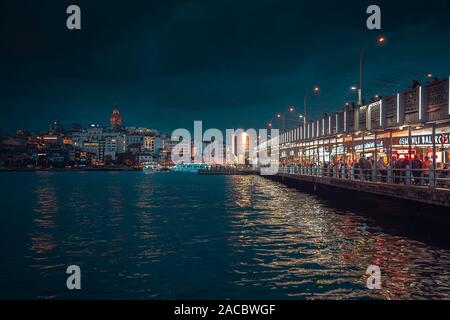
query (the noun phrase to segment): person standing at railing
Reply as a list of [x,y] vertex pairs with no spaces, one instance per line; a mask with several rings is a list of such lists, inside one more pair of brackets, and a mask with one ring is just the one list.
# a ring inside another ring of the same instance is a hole
[[423,166],[423,164],[421,160],[416,157],[415,157],[412,162],[412,167],[413,171],[412,172],[414,179],[414,185],[421,184],[421,178],[422,173],[421,170]]
[[327,174],[328,163],[326,162],[324,162],[323,165],[323,176],[326,176]]
[[359,163],[359,171],[360,177],[359,177],[361,181],[364,181],[365,179],[365,175],[366,159],[363,157],[362,156],[359,160],[358,165]]
[[380,177],[380,181],[382,182],[386,182],[386,180],[387,172],[385,163],[383,157],[380,157],[377,162],[377,167]]
[[357,170],[359,173],[359,177],[361,181],[365,180],[364,174],[365,164],[365,159],[362,155],[358,162],[358,164],[359,170]]
[[365,176],[367,177],[368,181],[370,181],[372,180],[371,176],[372,177],[373,170],[372,170],[374,166],[374,162],[372,157],[368,157],[366,160],[365,165]]
[[336,177],[339,178],[340,178],[341,168],[341,164],[339,160],[337,160],[336,165]]
[[422,166],[424,179],[429,185],[430,181],[429,182],[430,175],[430,170],[433,166],[433,162],[431,160],[428,156],[425,156],[425,161],[424,159]]
[[405,155],[405,158],[400,161],[400,177],[401,175],[400,181],[404,183],[405,185],[407,182],[407,172],[409,165],[409,159],[408,155]]
[[345,165],[346,167],[346,178],[350,179],[351,177],[352,179],[351,173],[352,163],[349,161],[347,161]]
[[397,157],[396,159],[395,155],[392,159],[392,165],[394,173],[394,183],[396,183],[396,184],[400,183],[400,178],[401,174],[400,169],[401,171],[401,160]]

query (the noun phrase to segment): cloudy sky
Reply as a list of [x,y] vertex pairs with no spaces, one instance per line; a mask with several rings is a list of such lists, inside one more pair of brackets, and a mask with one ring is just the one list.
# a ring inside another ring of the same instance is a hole
[[[375,94],[391,94],[408,86],[411,79],[426,80],[421,74],[430,72],[440,78],[450,75],[450,3],[446,0],[414,1],[376,1],[382,10],[382,31],[371,31],[366,28],[366,8],[374,1],[226,0],[151,1],[45,0],[41,1],[5,0],[0,3],[0,72],[0,128],[8,133],[16,129],[45,130],[51,121],[58,120],[67,126],[73,123],[89,124],[94,123],[107,124],[109,115],[115,103],[119,105],[125,125],[153,127],[167,132],[180,127],[191,128],[193,120],[203,120],[205,127],[229,128],[244,127],[262,128],[278,112],[285,110],[291,105],[302,107],[304,96],[316,85],[321,86],[321,93],[310,100],[310,110],[316,118],[324,112],[339,109],[347,101],[356,97],[348,88],[358,83],[359,53],[366,46],[364,73],[365,98]],[[66,8],[71,4],[80,5],[82,12],[82,31],[69,31],[66,27]],[[376,46],[376,37],[383,34],[389,41],[382,47]]]

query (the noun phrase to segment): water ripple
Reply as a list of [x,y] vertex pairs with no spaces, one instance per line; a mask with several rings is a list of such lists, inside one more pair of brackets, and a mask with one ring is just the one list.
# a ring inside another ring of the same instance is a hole
[[[376,219],[346,207],[337,207],[314,195],[306,194],[260,177],[244,176],[204,176],[176,174],[100,173],[81,173],[9,174],[2,177],[0,185],[5,214],[1,216],[3,261],[0,267],[0,287],[13,289],[0,291],[0,298],[81,298],[65,288],[65,268],[71,264],[79,264],[83,271],[83,299],[326,299],[450,299],[450,251],[448,246],[436,246],[401,233],[397,224],[387,227],[378,223]],[[379,265],[382,272],[382,290],[375,291],[367,290],[365,271],[369,265]],[[446,233],[439,223],[434,223],[440,233]],[[399,224],[412,224],[414,220],[409,219]]]

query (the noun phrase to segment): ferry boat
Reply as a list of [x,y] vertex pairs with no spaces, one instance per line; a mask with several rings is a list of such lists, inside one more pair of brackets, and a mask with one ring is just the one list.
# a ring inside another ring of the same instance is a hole
[[160,168],[159,164],[155,163],[144,163],[143,166],[143,172],[146,174],[158,172]]
[[175,165],[172,170],[176,172],[185,172],[198,173],[198,171],[203,170],[208,170],[210,167],[210,165],[203,163],[181,163]]

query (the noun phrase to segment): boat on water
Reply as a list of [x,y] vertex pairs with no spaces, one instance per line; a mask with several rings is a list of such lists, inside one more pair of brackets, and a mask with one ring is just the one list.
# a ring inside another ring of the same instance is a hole
[[143,172],[146,174],[154,173],[160,171],[160,168],[159,164],[155,163],[144,163],[143,166]]
[[208,170],[210,167],[211,166],[205,163],[179,163],[181,164],[176,164],[172,169],[172,171],[179,172],[185,172],[198,173],[198,171],[203,170]]

